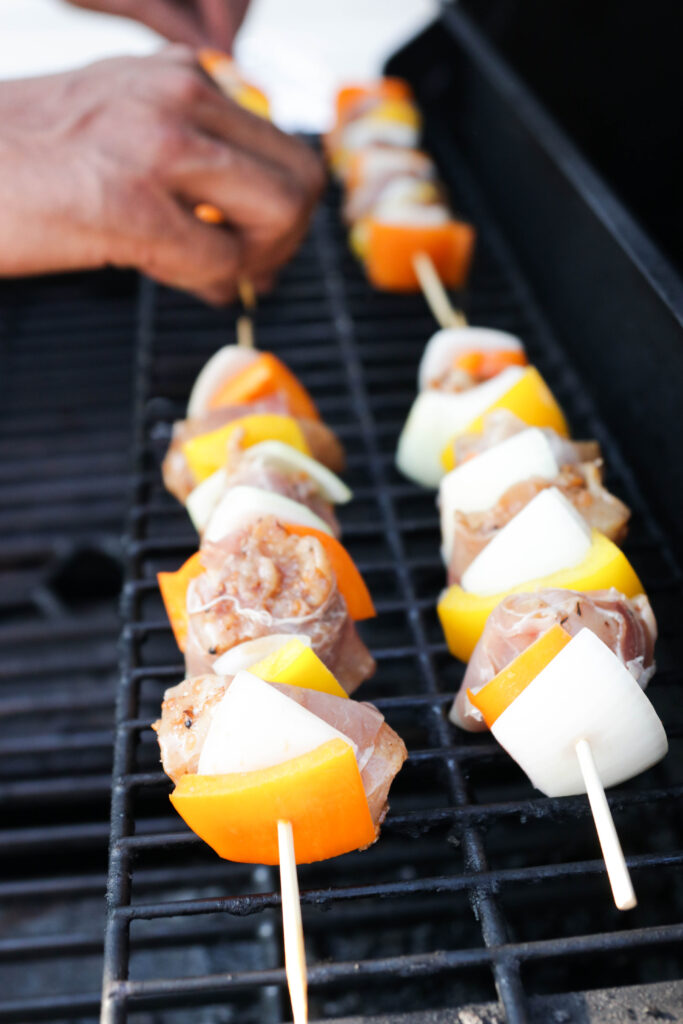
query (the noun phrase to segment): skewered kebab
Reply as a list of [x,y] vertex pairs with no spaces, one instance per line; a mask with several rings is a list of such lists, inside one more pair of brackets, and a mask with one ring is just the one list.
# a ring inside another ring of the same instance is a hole
[[220,350],[207,364],[197,380],[188,405],[188,417],[174,425],[171,444],[161,467],[166,488],[184,503],[195,487],[224,467],[230,455],[266,440],[280,441],[321,462],[334,472],[340,471],[345,463],[343,449],[334,435],[322,422],[310,396],[283,363],[271,354],[245,350],[234,344]]
[[441,595],[437,608],[449,648],[454,655],[464,661],[469,659],[491,613],[507,594],[549,589],[570,589],[580,591],[604,590],[613,587],[630,599],[645,591],[624,553],[611,541],[597,530],[592,530],[567,498],[554,486],[539,493],[501,529],[474,559],[465,571],[459,584],[452,584]]
[[631,599],[612,588],[604,591],[581,592],[573,590],[547,589],[510,595],[497,606],[487,620],[484,630],[469,661],[463,681],[450,713],[451,721],[469,731],[480,731],[487,728],[483,718],[467,696],[469,690],[475,694],[540,637],[558,624],[572,637],[585,628],[595,633],[625,665],[641,688],[645,689],[655,671],[654,648],[657,635],[656,621],[647,597],[641,593]]
[[631,779],[658,762],[667,754],[668,744],[664,728],[652,705],[626,665],[590,628],[582,628],[572,637],[560,624],[554,624],[476,693],[470,690],[468,696],[496,738],[526,773],[535,787],[553,797],[584,793],[588,794],[616,905],[621,910],[631,909],[637,902],[603,788]]
[[467,278],[474,248],[475,232],[472,226],[454,217],[448,205],[444,187],[437,179],[434,166],[427,156],[416,149],[421,127],[420,117],[409,86],[399,79],[384,79],[365,86],[352,86],[341,90],[337,99],[337,124],[326,138],[326,149],[332,168],[348,189],[344,209],[346,219],[351,224],[350,247],[364,265],[368,278],[376,288],[393,291],[417,291],[420,285],[414,264],[415,255],[423,254],[429,258],[445,284],[451,287],[461,287]]
[[[562,614],[533,644],[528,636],[529,603],[538,610],[538,594],[513,595],[507,599],[512,609],[526,608],[511,639],[494,612],[490,634],[481,641],[451,713],[456,722],[479,709],[489,725],[538,786],[551,795],[582,791],[588,794],[616,904],[623,910],[637,903],[603,788],[641,772],[666,754],[667,745],[663,727],[641,690],[654,670],[653,649],[657,626],[636,575],[610,539],[623,539],[629,510],[603,488],[599,452],[570,444],[565,417],[536,369],[528,367],[520,341],[499,334],[502,344],[481,337],[473,353],[459,350],[457,331],[441,331],[435,338],[422,362],[419,394],[398,445],[397,466],[408,476],[427,486],[436,486],[445,471],[450,471],[441,491],[444,554],[453,584],[439,601],[439,612],[452,652],[466,659],[498,597],[486,604],[495,589],[518,590],[522,577],[533,587],[613,588],[593,595],[545,590],[552,612]],[[395,153],[388,157],[378,150],[341,167],[354,180],[345,200],[345,219],[363,218],[386,197],[390,209],[423,195],[427,204],[438,202],[430,161]],[[451,308],[439,270],[426,253],[413,253],[413,270],[441,327],[465,327],[464,317]],[[499,642],[505,663],[499,667],[488,648]],[[356,250],[367,244],[367,228],[356,231]],[[480,457],[464,466],[465,452]],[[511,438],[497,450],[490,445]],[[489,450],[489,458],[482,462],[480,452]],[[482,408],[470,408],[481,397]],[[477,692],[466,687],[477,680]],[[526,648],[513,657],[519,643]]]
[[[374,671],[375,663],[357,633],[353,620],[375,614],[373,604],[357,569],[333,534],[337,525],[329,502],[350,499],[350,492],[336,476],[309,457],[299,425],[291,417],[254,415],[229,423],[218,444],[199,435],[200,449],[182,452],[194,474],[203,478],[203,491],[189,493],[189,508],[202,534],[202,549],[175,574],[160,574],[159,582],[176,636],[193,676],[167,693],[157,728],[165,768],[177,784],[170,799],[191,828],[222,856],[247,862],[280,863],[286,969],[296,1023],[307,1021],[306,971],[296,865],[364,847],[376,840],[391,782],[407,756],[404,744],[371,706],[350,704],[343,687],[315,653],[314,646],[334,668],[349,692]],[[199,379],[190,402],[191,411],[203,412],[217,393],[233,401],[234,378],[258,364],[225,351]],[[300,397],[285,375],[284,393],[266,396],[288,400]],[[261,397],[263,391],[246,392],[239,397]],[[216,451],[227,466],[215,468]],[[209,670],[222,675],[194,675]]]
[[189,826],[224,858],[253,863],[278,864],[276,815],[293,824],[297,864],[320,860],[373,844],[388,808],[387,798],[391,783],[407,756],[404,744],[375,707],[316,689],[308,664],[292,671],[298,686],[269,679],[276,675],[264,661],[233,676],[206,676],[187,679],[165,692],[161,719],[154,724],[159,739],[164,769],[177,786],[170,799]]
[[552,486],[557,488],[573,505],[591,527],[618,543],[624,540],[630,513],[626,506],[602,486],[602,461],[599,457],[593,460],[581,462],[576,447],[550,429],[527,428],[520,422],[520,431],[455,468],[441,480],[439,495],[442,535],[442,551],[448,570],[448,583],[458,583],[473,560],[510,520],[542,490]]
[[[597,528],[586,536],[587,526],[600,527],[616,539],[623,537],[630,510],[602,488],[600,451],[594,442],[568,442],[562,413],[541,432],[526,427],[539,390],[516,395],[520,404],[504,402],[473,422],[469,432],[455,437],[441,455],[449,474],[442,488],[443,552],[452,571],[464,579],[471,567],[480,588],[489,589],[496,576],[509,587],[517,575],[550,568],[559,551],[553,551],[553,530],[565,569],[545,580],[530,581],[526,589],[545,586],[572,587],[572,571],[584,573],[583,587],[627,589],[585,594],[547,590],[551,604],[563,614],[532,643],[539,594],[516,594],[506,599],[512,607],[522,609],[521,622],[495,629],[497,609],[491,614],[491,635],[481,641],[451,710],[451,720],[475,731],[482,717],[489,726],[501,718],[497,736],[538,786],[548,793],[587,792],[616,906],[625,911],[637,902],[604,789],[648,768],[666,755],[667,743],[663,728],[647,699],[634,697],[633,687],[644,686],[654,670],[653,653],[656,625],[643,590],[626,559]],[[561,683],[575,714],[563,727],[554,720],[545,735],[551,738],[534,762],[537,737],[517,733],[520,691],[545,667],[550,674],[549,660],[574,645],[565,662],[554,665],[556,683],[545,703],[531,690],[531,708],[540,712],[533,726],[542,732]],[[490,611],[454,584],[441,596],[439,612],[451,651],[466,659]],[[427,300],[443,324],[459,322],[432,266],[417,261]],[[590,715],[591,692],[581,702],[572,681],[572,672],[582,673],[584,661],[590,690],[600,685],[600,671],[611,672],[611,685],[606,687],[597,714]],[[642,714],[645,739],[624,760],[618,747],[638,729],[638,714]],[[600,720],[609,705],[621,706],[632,712],[615,730],[612,719]],[[473,386],[457,368],[445,378],[456,388]],[[502,564],[497,566],[486,543],[495,541]],[[579,555],[590,537],[590,549],[581,563]],[[487,366],[484,352],[472,365]],[[505,659],[501,666],[491,660],[492,653]],[[577,526],[584,521],[583,546]],[[466,521],[463,507],[476,517]],[[564,531],[556,530],[564,516]]]
[[[376,839],[391,781],[407,755],[402,741],[383,724],[375,733],[384,745],[385,761],[394,760],[383,785],[374,746],[359,750],[351,737],[328,726],[326,737],[324,708],[319,719],[289,698],[296,692],[292,682],[343,697],[343,689],[310,649],[311,637],[303,634],[282,645],[283,636],[270,630],[270,635],[241,643],[242,655],[251,666],[257,648],[267,648],[267,657],[258,664],[263,680],[235,664],[230,667],[237,675],[225,682],[226,689],[207,728],[195,776],[182,775],[171,799],[190,825],[223,856],[280,864],[286,971],[295,1024],[307,1024],[307,974],[296,862],[342,853]],[[343,467],[343,451],[334,437],[318,423],[317,410],[297,381],[273,356],[246,357],[243,350],[255,347],[251,316],[238,319],[237,332],[242,354],[223,350],[204,373],[191,397],[189,416],[208,419],[213,408],[263,398],[284,401],[286,410],[298,414],[301,422],[266,426],[263,417],[235,423],[233,414],[221,419],[206,445],[205,431],[186,425],[184,431],[195,460],[182,442],[165,459],[165,482],[180,499],[193,497],[188,508],[200,534],[206,525],[209,545],[230,535],[226,520],[235,523],[236,474],[244,496],[256,481],[275,487],[277,511],[300,510],[285,527],[288,542],[304,522],[309,554],[316,556],[316,542],[333,570],[338,590],[341,576],[352,581],[356,618],[363,603],[367,614],[375,614],[370,597],[343,547],[325,542],[329,529],[338,526],[330,507],[322,520],[311,510],[314,503],[349,500],[350,494],[336,477],[308,457],[315,449],[334,469]],[[251,107],[254,97],[247,95],[229,60],[211,61],[206,53],[205,67],[237,101]],[[274,757],[272,744],[265,743],[259,720],[269,702],[275,742],[284,734],[283,758]],[[169,612],[179,644],[183,646],[172,612],[176,612],[187,630],[187,596],[171,594]],[[201,203],[194,211],[199,218],[215,225],[224,222],[220,209]],[[238,772],[230,772],[224,752],[246,741]],[[260,556],[254,567],[262,574],[265,561],[270,567],[270,593],[281,581],[275,561]],[[244,280],[239,288],[246,310],[255,305],[253,288]],[[192,558],[180,574],[185,592],[197,574]],[[222,655],[222,671],[240,660],[235,646]],[[355,634],[367,662],[357,681],[374,670],[374,662]],[[282,682],[289,693],[278,697],[264,679]],[[261,446],[258,461],[248,457],[245,468],[244,449]],[[254,763],[254,743],[260,740],[265,761]],[[337,846],[325,848],[324,839],[337,834]],[[292,758],[291,739],[299,739],[298,757]],[[272,624],[270,613],[261,608],[261,623]],[[234,845],[240,828],[248,846]],[[190,776],[190,792],[177,793]],[[328,808],[334,808],[332,821],[323,820]],[[182,727],[192,728],[192,717],[185,716]],[[219,771],[218,776],[198,778],[206,771]],[[308,842],[322,836],[323,845]],[[229,449],[229,465],[221,465]],[[198,744],[196,729],[190,746]],[[205,485],[198,495],[193,485]],[[370,803],[380,793],[377,807]],[[239,450],[241,469],[235,465]]]
[[568,427],[563,413],[538,371],[529,365],[521,339],[505,332],[467,326],[440,329],[427,343],[418,370],[418,392],[398,441],[396,463],[402,473],[423,486],[436,487],[446,472],[452,470],[455,464],[454,446],[462,435],[480,432],[488,418],[496,411],[505,411],[527,425],[550,428],[563,437],[568,437]]

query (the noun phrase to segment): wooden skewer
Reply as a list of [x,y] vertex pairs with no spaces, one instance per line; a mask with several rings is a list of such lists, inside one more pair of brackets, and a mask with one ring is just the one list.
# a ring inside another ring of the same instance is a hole
[[307,973],[299,890],[292,826],[290,821],[278,821],[279,854],[285,959],[286,972],[292,1008],[294,1024],[308,1024]]
[[238,283],[239,295],[245,310],[252,311],[256,310],[256,294],[252,282],[247,278],[241,278]]
[[[242,315],[237,322],[237,342],[240,347],[249,348],[255,348],[255,336],[252,318],[248,315]],[[225,223],[225,219],[221,211],[211,203],[199,203],[194,208],[194,215],[205,224],[218,225]],[[256,295],[251,281],[247,278],[241,278],[238,285],[241,302],[246,311],[253,311],[256,307]]]
[[413,265],[425,298],[436,320],[442,328],[467,326],[467,320],[462,311],[455,309],[452,304],[431,258],[427,253],[419,252],[413,256]]
[[255,338],[253,322],[251,316],[243,315],[238,318],[236,326],[237,340],[238,346],[244,348],[255,348]]
[[615,903],[619,910],[630,910],[638,904],[614,822],[595,763],[589,742],[583,738],[576,745],[575,749],[582,773]]

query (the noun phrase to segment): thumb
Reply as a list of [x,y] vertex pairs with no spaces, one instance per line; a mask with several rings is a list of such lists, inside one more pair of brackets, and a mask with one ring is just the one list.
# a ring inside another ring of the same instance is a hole
[[235,37],[244,19],[250,0],[196,0],[198,10],[203,26],[205,36],[208,42],[226,52],[231,54]]
[[201,18],[197,11],[192,9],[193,5],[184,8],[168,0],[145,0],[135,5],[134,12],[130,16],[143,23],[169,40],[175,42],[183,43],[194,48],[198,48],[205,45],[207,41]]

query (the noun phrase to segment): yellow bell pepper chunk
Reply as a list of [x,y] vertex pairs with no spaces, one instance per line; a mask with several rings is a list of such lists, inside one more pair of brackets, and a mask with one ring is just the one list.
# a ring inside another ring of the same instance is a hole
[[198,484],[226,464],[228,446],[235,433],[239,432],[241,448],[245,449],[266,440],[275,440],[283,442],[310,456],[311,450],[297,421],[289,416],[278,414],[254,414],[239,418],[214,431],[193,438],[184,443],[182,447],[189,467]]
[[496,409],[506,409],[530,426],[551,428],[564,437],[569,437],[569,430],[564,414],[545,381],[535,367],[528,367],[518,381],[503,395],[498,399],[481,415],[476,418],[462,431],[451,439],[442,452],[441,461],[447,472],[455,467],[454,441],[458,435],[468,433],[480,433],[484,426],[484,418]]
[[481,635],[488,617],[497,605],[510,593],[526,593],[546,588],[569,589],[581,592],[614,588],[629,598],[645,592],[644,588],[628,560],[620,549],[603,534],[593,530],[591,547],[586,557],[580,564],[534,580],[530,580],[501,593],[483,596],[467,592],[458,585],[452,585],[442,593],[437,609],[447,643],[452,654],[464,662],[469,659]]
[[490,729],[497,719],[546,666],[571,640],[571,635],[556,622],[548,631],[540,636],[491,679],[488,683],[474,694],[468,687],[467,694],[472,704],[482,713],[486,725]]
[[238,104],[245,109],[266,120],[270,120],[270,107],[269,100],[261,90],[254,86],[247,84],[243,84],[237,88],[233,95],[233,97]]
[[361,777],[352,747],[341,739],[333,739],[304,755],[266,769],[221,775],[187,774],[181,777],[169,800],[191,829],[221,857],[239,863],[279,864],[277,822],[284,819],[292,824],[296,861],[300,864],[323,860],[367,846],[376,840],[377,830],[372,819]]
[[280,683],[327,693],[338,697],[347,698],[348,695],[319,657],[298,638],[293,638],[281,648],[250,667],[249,671],[267,682]]
[[369,227],[369,223],[367,218],[361,218],[352,227],[349,234],[349,245],[352,253],[359,261],[364,262],[368,252],[370,234]]
[[416,128],[420,128],[421,120],[419,112],[414,104],[408,100],[394,99],[396,100],[386,100],[380,103],[374,108],[369,116],[372,120],[387,121],[406,124]]

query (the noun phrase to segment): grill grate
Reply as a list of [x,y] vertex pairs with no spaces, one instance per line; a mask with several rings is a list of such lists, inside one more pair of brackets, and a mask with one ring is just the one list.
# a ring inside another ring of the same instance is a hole
[[[438,521],[432,498],[401,479],[392,466],[395,441],[414,393],[416,364],[433,323],[420,297],[392,297],[371,292],[347,252],[334,193],[317,213],[310,237],[275,293],[258,308],[258,344],[282,356],[316,397],[323,417],[346,443],[355,501],[340,511],[345,541],[370,585],[380,616],[362,627],[379,665],[377,676],[364,686],[363,697],[376,703],[409,745],[410,759],[392,789],[392,810],[379,843],[368,852],[299,869],[310,974],[312,1020],[418,1011],[427,1023],[427,1011],[500,1002],[510,1024],[529,1020],[529,1000],[550,994],[681,978],[683,921],[680,737],[681,647],[675,631],[682,576],[614,438],[598,416],[463,163],[448,167],[458,205],[480,226],[480,247],[466,308],[472,321],[521,333],[535,362],[565,407],[576,435],[599,437],[612,475],[609,483],[635,510],[628,552],[651,595],[662,633],[652,697],[670,732],[672,752],[662,765],[609,795],[642,903],[627,917],[613,909],[585,798],[554,800],[535,795],[517,768],[488,737],[457,734],[444,715],[463,671],[446,653],[434,606],[444,577],[438,554]],[[162,489],[158,466],[195,374],[214,349],[234,335],[234,320],[145,282],[141,296],[134,499],[128,530],[121,679],[117,714],[104,989],[105,1021],[275,1022],[288,1019],[276,877],[271,870],[221,862],[173,816],[150,722],[157,714],[163,690],[183,676],[156,587],[155,572],[175,567],[194,549],[194,534],[182,509]]]
[[130,442],[130,391],[137,285],[135,276],[96,275],[0,284],[0,362],[2,445],[0,452],[0,579],[0,801],[3,811],[0,831],[0,1020],[13,1022],[64,1016],[70,1020],[98,1010],[101,969],[114,707],[120,627],[116,598],[121,585],[120,554]]

